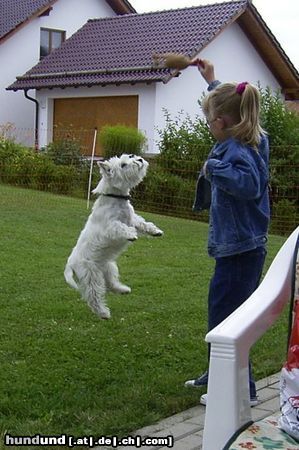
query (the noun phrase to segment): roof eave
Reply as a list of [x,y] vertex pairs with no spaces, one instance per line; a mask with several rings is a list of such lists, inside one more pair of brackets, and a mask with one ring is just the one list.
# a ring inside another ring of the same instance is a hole
[[13,35],[16,33],[25,26],[31,21],[37,17],[43,15],[46,11],[50,9],[57,0],[51,0],[53,1],[49,1],[49,4],[43,7],[38,10],[32,15],[22,22],[20,23],[14,28],[8,32],[0,38],[0,44],[1,44],[11,37]]
[[[75,74],[68,75],[71,79],[69,81],[65,81],[65,76],[57,74],[56,78],[49,76],[39,77],[38,75],[35,77],[18,77],[17,81],[6,88],[6,90],[15,92],[21,90],[27,91],[33,89],[39,90],[44,89],[51,89],[62,88],[60,89],[100,86],[114,85],[131,84],[131,85],[139,83],[150,84],[148,83],[161,82],[166,83],[169,79],[169,70],[164,70],[159,72],[148,74],[143,71],[139,70],[140,74],[140,78],[132,75],[136,75],[136,71],[128,74],[122,74],[118,72],[124,79],[115,80],[113,77],[117,72],[101,72],[101,76],[110,75],[112,80],[108,79],[104,80],[100,78],[97,80],[92,80],[84,79],[82,75],[76,78]],[[61,82],[57,81],[57,77],[63,79]]]
[[135,13],[137,12],[128,0],[106,0],[106,3],[117,13],[115,14],[121,15],[133,13]]
[[279,83],[283,92],[289,92],[292,99],[299,99],[299,75],[296,69],[282,48],[277,40],[260,15],[255,7],[250,3],[242,15],[238,18],[237,22],[243,31],[255,48],[267,66]]
[[84,82],[74,85],[73,84],[67,85],[48,85],[37,87],[38,86],[16,87],[7,88],[7,90],[14,91],[12,92],[34,90],[38,91],[46,89],[48,90],[59,89],[67,89],[72,88],[74,89],[88,87],[88,88],[97,87],[115,86],[126,85],[144,84],[148,85],[154,83],[161,82],[165,84],[167,82],[163,79],[156,79],[152,80],[143,80],[127,81],[123,81],[103,82],[95,84],[93,83],[84,83]]

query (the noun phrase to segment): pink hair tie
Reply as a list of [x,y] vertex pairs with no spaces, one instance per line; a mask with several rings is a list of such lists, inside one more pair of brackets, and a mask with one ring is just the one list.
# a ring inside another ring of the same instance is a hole
[[236,88],[236,93],[239,93],[237,94],[242,95],[246,87],[247,84],[248,86],[248,82],[242,82],[238,84]]

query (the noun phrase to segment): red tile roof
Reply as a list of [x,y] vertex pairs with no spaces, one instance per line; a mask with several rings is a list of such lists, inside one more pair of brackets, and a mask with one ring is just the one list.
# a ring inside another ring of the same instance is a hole
[[[0,0],[0,41],[9,34],[26,22],[42,13],[53,5],[58,0]],[[118,14],[132,13],[136,12],[128,0],[106,0],[110,7]]]
[[[152,67],[152,53],[179,52],[192,57],[206,46],[227,26],[236,21],[263,59],[279,82],[288,99],[299,99],[299,74],[267,26],[250,0],[240,0],[210,5],[144,14],[129,14],[111,18],[91,20],[60,47],[21,77],[17,77],[17,81],[7,88],[10,90],[51,88],[58,87],[71,87],[159,81],[167,82],[176,72]],[[110,0],[108,4],[124,3],[129,4],[128,0]]]
[[178,52],[193,57],[229,24],[243,13],[249,3],[245,0],[230,2],[182,9],[142,14],[131,14],[110,18],[90,20],[58,49],[45,58],[22,77],[18,77],[17,81],[8,88],[13,90],[24,89],[33,89],[74,86],[85,86],[158,81],[167,81],[171,75],[168,69],[153,69],[152,64],[152,52]]
[[15,29],[26,21],[42,12],[46,9],[50,7],[57,0],[0,0],[0,40]]

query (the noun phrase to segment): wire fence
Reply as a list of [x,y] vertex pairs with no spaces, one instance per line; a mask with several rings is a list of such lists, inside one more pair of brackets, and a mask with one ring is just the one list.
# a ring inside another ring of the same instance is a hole
[[[0,154],[0,184],[10,185],[25,188],[45,191],[55,194],[72,196],[70,197],[88,199],[89,187],[94,188],[100,179],[99,169],[94,161],[91,175],[90,169],[91,161],[85,157],[76,158],[69,154],[65,155],[61,154],[58,159],[54,156],[47,155],[41,152],[32,152],[24,157],[4,156]],[[164,158],[160,156],[148,155],[149,167],[148,174],[144,180],[132,193],[132,202],[138,210],[208,222],[208,212],[196,213],[192,211],[197,175],[202,165],[201,161],[186,161]],[[299,223],[299,165],[286,164],[281,161],[271,164],[271,177],[270,194],[272,215],[270,232],[287,236]]]
[[[137,189],[135,195],[135,201],[137,206],[145,210],[158,213],[207,222],[209,218],[208,212],[194,213],[192,209],[195,193],[196,182],[198,174],[203,162],[197,163],[172,160],[162,160],[162,164],[159,158],[150,160],[150,168],[146,180]],[[269,191],[271,210],[271,220],[270,231],[276,234],[287,235],[299,224],[299,164],[295,165],[286,164],[282,162],[272,163],[270,168],[271,176],[271,180],[269,186]]]

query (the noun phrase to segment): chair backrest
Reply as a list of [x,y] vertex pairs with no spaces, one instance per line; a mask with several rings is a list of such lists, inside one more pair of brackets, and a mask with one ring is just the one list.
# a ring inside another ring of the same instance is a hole
[[203,450],[222,450],[224,445],[235,432],[251,420],[251,412],[249,402],[248,373],[248,360],[250,348],[267,330],[278,318],[284,306],[290,299],[292,295],[292,287],[294,280],[294,252],[298,239],[299,227],[296,228],[280,249],[268,270],[261,284],[245,303],[220,324],[206,335],[206,341],[211,344],[211,351],[209,368],[208,401],[206,412],[203,440]]

